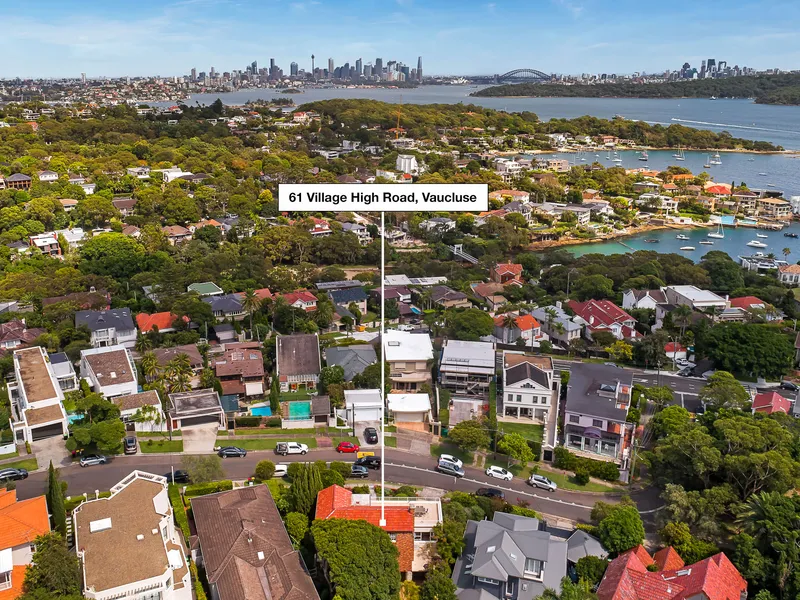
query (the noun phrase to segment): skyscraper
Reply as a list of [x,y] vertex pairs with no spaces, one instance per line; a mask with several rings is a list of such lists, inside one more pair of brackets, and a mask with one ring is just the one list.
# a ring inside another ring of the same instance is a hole
[[191,81],[196,81],[197,77],[197,73],[196,68],[192,68],[191,71]]
[[422,81],[423,73],[422,61],[422,57],[420,55],[418,58],[417,71],[416,73],[418,81]]
[[706,63],[708,77],[715,77],[717,69],[716,66],[716,60],[713,58],[709,58]]
[[270,58],[270,71],[272,71],[275,67],[276,63],[274,58]]
[[315,63],[315,56],[313,53],[311,56],[312,66],[311,70],[312,74],[312,75],[316,80]]
[[332,78],[335,67],[334,66],[334,60],[332,57],[328,59],[328,71],[330,78],[331,76]]
[[356,76],[356,77],[360,77],[362,75],[363,71],[363,63],[361,58],[357,59],[355,66]]
[[255,75],[259,74],[258,73],[258,65],[257,61],[254,60],[251,64],[251,72]]
[[374,74],[377,75],[379,79],[382,78],[383,70],[383,62],[382,58],[376,58],[374,70]]
[[86,85],[86,73],[81,73],[81,78],[82,84]]
[[293,76],[297,76],[298,74],[298,63],[296,62],[291,62],[290,67],[290,75]]

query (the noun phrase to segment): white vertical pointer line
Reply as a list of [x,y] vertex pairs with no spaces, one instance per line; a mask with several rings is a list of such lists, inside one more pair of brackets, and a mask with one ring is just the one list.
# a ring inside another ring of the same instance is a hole
[[380,352],[381,360],[380,364],[381,380],[380,396],[382,401],[381,406],[380,436],[381,450],[381,510],[380,527],[386,527],[385,509],[385,406],[387,400],[385,397],[385,322],[385,262],[385,212],[381,210],[381,266],[380,275],[381,279],[380,338]]

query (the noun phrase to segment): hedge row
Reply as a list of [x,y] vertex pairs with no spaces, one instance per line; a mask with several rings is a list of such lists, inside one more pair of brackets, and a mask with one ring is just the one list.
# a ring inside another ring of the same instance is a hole
[[193,580],[193,584],[195,593],[195,600],[207,600],[207,596],[200,580],[198,570],[195,563],[190,563],[191,576]]
[[233,486],[231,480],[223,480],[221,481],[190,485],[186,487],[185,496],[188,497],[193,497],[231,490]]
[[575,472],[577,470],[585,470],[590,475],[606,481],[613,482],[619,480],[619,470],[613,462],[595,460],[576,456],[564,447],[560,446],[555,448],[553,465],[557,468],[563,469]]
[[168,495],[173,511],[174,516],[176,523],[182,531],[184,538],[187,544],[190,537],[190,532],[188,518],[180,492],[180,486],[172,483],[168,488]]
[[542,443],[537,441],[531,440],[527,440],[527,444],[532,451],[534,455],[534,461],[540,461],[541,457]]
[[247,416],[243,417],[235,417],[235,425],[238,427],[257,427],[261,426],[262,418],[257,416]]

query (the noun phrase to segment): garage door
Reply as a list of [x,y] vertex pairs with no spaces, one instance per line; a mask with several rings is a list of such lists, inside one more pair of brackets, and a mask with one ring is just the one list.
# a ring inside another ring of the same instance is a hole
[[62,423],[57,423],[50,425],[31,429],[31,433],[33,441],[36,441],[63,435]]
[[181,419],[181,428],[190,427],[194,425],[200,425],[214,423],[219,423],[219,415],[210,415],[208,416],[202,416],[198,417],[186,418]]
[[381,417],[381,412],[379,407],[354,407],[354,419],[356,422],[371,421],[379,421]]

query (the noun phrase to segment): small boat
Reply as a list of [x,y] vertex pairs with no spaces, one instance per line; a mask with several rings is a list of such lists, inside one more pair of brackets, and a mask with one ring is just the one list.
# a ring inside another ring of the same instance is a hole
[[718,99],[716,97],[712,95],[710,98],[710,100],[714,100]]
[[612,159],[612,162],[616,163],[620,163],[624,161],[619,157],[616,157]]
[[681,161],[685,160],[683,149],[679,147],[677,153],[672,156],[677,160]]
[[795,238],[796,238],[800,237],[797,233],[784,233],[784,237]]
[[699,243],[703,245],[713,245],[714,243],[713,241],[705,240],[701,240]]
[[748,161],[753,162],[756,160],[753,158],[749,158]]
[[711,159],[708,164],[715,165],[720,165],[722,164],[721,159],[719,153],[715,153],[715,154]]
[[769,236],[765,234],[762,234],[758,233],[755,235],[759,238],[768,238]]
[[718,229],[716,232],[712,232],[707,234],[707,237],[712,238],[720,239],[724,239],[724,229],[722,223],[719,223]]
[[646,151],[642,151],[641,155],[638,158],[638,160],[643,161],[647,161],[649,157],[647,151],[645,150]]
[[747,246],[751,247],[762,248],[766,248],[768,245],[760,241],[756,240],[752,240],[746,244]]
[[694,251],[696,247],[692,246],[685,246],[680,248],[681,251]]
[[758,173],[759,176],[767,176],[767,173],[763,172]]
[[776,187],[775,184],[769,183],[768,182],[767,187]]
[[691,239],[687,236],[683,234],[678,234],[676,237],[676,239],[684,240],[688,240]]
[[661,241],[657,239],[645,239],[644,241],[647,243],[658,243]]

